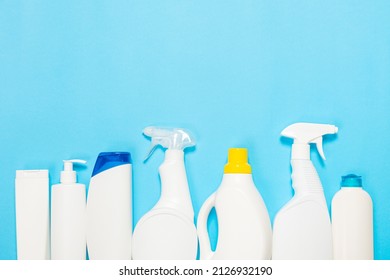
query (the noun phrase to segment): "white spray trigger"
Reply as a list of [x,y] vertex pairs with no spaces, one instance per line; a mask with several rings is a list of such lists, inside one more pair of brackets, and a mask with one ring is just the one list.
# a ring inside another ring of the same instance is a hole
[[167,146],[166,143],[163,143],[167,140],[163,138],[152,138],[152,141],[148,152],[146,157],[145,157],[144,161],[147,161],[153,153],[159,144],[160,145],[163,147]]
[[323,160],[326,160],[326,158],[324,154],[322,142],[323,142],[323,140],[322,136],[320,137],[315,139],[310,142],[311,143],[317,144],[316,145],[316,147],[318,152]]
[[151,145],[148,153],[144,161],[145,161],[151,156],[155,149],[157,145],[161,145],[163,147],[168,149],[183,150],[187,147],[193,146],[195,145],[195,141],[188,131],[180,128],[170,128],[156,127],[150,126],[143,129],[143,134],[151,138]]
[[338,132],[338,128],[336,126],[328,124],[306,123],[296,123],[287,127],[281,132],[282,136],[294,139],[291,158],[294,159],[310,159],[310,148],[309,144],[312,143],[316,144],[317,150],[323,160],[326,159],[324,154],[322,142],[323,140],[323,136],[329,134],[334,134]]

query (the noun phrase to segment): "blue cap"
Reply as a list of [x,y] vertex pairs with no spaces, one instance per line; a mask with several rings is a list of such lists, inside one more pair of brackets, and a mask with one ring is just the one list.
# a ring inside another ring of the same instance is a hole
[[342,176],[341,186],[344,187],[362,187],[362,181],[361,176],[360,176],[353,174],[349,174],[345,176]]
[[129,152],[103,152],[101,153],[100,153],[96,161],[92,175],[92,177],[108,169],[118,166],[126,164],[131,164],[131,156]]

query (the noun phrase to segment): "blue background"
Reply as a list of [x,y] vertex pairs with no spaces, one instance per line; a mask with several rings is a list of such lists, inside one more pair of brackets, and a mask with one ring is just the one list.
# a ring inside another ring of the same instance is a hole
[[[228,147],[248,147],[255,182],[266,203],[272,220],[277,212],[292,196],[290,176],[290,142],[280,139],[281,130],[292,123],[302,121],[336,124],[339,128],[338,136],[325,139],[324,148],[327,160],[324,164],[313,151],[312,157],[323,184],[328,205],[339,186],[340,176],[353,172],[362,175],[365,189],[371,194],[374,203],[375,241],[375,259],[390,259],[390,147],[390,1],[297,1],[95,1],[1,1],[0,8],[0,247],[0,259],[16,259],[14,185],[15,169],[49,169],[51,183],[58,182],[63,159],[80,158],[88,160],[87,168],[79,168],[79,181],[88,184],[97,154],[102,151],[130,150],[133,157],[134,187],[134,223],[158,200],[160,190],[157,169],[163,159],[163,152],[159,148],[147,162],[142,163],[151,142],[140,134],[146,125],[163,125],[189,128],[197,138],[197,148],[186,155],[187,170],[194,208],[196,215],[204,201],[220,184]],[[210,222],[211,235],[215,244],[216,226],[215,217]]]

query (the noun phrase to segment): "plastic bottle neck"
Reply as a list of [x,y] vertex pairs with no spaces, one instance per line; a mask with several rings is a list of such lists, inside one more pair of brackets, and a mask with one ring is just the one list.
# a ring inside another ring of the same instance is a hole
[[310,144],[295,143],[292,145],[291,160],[310,160]]
[[184,152],[183,150],[171,149],[167,149],[165,152],[165,157],[164,162],[169,161],[184,160]]
[[165,153],[165,160],[159,168],[161,183],[161,196],[158,203],[155,205],[154,209],[163,208],[168,208],[177,210],[186,215],[190,219],[192,220],[194,215],[187,179],[184,161],[184,153],[182,150],[168,149]]
[[322,185],[316,170],[314,166],[310,160],[298,160],[294,159],[296,160],[291,160],[292,170],[292,186],[294,190],[296,195],[311,193],[323,193]]
[[247,174],[237,173],[224,173],[222,180],[221,186],[232,187],[237,187],[237,185],[241,185],[248,184],[252,185],[254,184],[253,179],[253,177],[251,173]]

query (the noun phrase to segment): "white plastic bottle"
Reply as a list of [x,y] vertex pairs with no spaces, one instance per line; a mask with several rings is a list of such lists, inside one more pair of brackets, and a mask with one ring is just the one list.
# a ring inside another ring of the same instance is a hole
[[[211,195],[205,202],[201,208],[198,216],[197,227],[200,249],[200,259],[242,259],[251,260],[270,259],[272,247],[272,232],[270,220],[268,212],[263,200],[254,183],[252,178],[251,167],[248,163],[248,158],[247,149],[241,148],[231,148],[228,153],[228,163],[225,165],[223,178],[218,190]],[[211,250],[210,242],[207,227],[207,222],[211,209],[215,207],[218,223],[218,240],[215,252]]]
[[281,132],[282,136],[288,137],[294,139],[291,156],[292,176],[292,185],[295,192],[293,197],[277,214],[274,221],[273,234],[273,244],[272,259],[297,260],[324,260],[333,258],[332,245],[332,231],[329,213],[321,182],[317,173],[310,159],[310,143],[315,143],[318,151],[322,158],[325,159],[322,147],[322,139],[323,135],[337,133],[338,129],[335,125],[304,123],[296,123],[288,127]]
[[16,223],[17,249],[17,256],[18,260],[46,260],[50,259],[50,238],[49,215],[49,183],[48,170],[16,170],[15,189]]
[[372,260],[374,257],[373,232],[373,206],[371,197],[362,187],[362,182],[361,177],[353,174],[342,177],[341,188],[333,197],[331,206],[332,212],[333,246],[334,259],[341,260]]
[[187,147],[195,145],[194,139],[190,136],[189,132],[182,129],[172,128],[147,127],[143,130],[144,134],[152,138],[152,147],[148,156],[149,157],[157,144],[167,148],[164,161],[159,167],[159,171],[161,182],[161,197],[155,206],[138,221],[133,234],[133,259],[152,260],[192,260],[196,259],[197,251],[197,238],[196,229],[194,223],[194,214],[187,179],[184,161],[184,154],[183,150]]
[[51,199],[51,259],[56,260],[86,260],[86,235],[85,231],[86,215],[86,189],[84,184],[80,184],[76,182],[76,173],[73,169],[73,163],[86,164],[85,160],[64,160],[64,169],[61,173],[60,179],[60,183],[52,186]]
[[89,187],[88,194],[86,212],[86,233],[88,253],[91,260],[131,260],[132,215],[132,180],[131,157],[129,152],[107,152],[105,153],[100,153],[96,161]]

